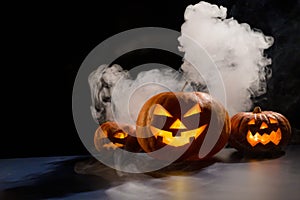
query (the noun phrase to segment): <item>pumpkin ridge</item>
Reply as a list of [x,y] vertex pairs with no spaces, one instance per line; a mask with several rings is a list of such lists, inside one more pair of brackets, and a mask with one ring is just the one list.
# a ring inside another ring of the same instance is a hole
[[241,125],[246,118],[247,121],[247,117],[245,116],[238,116],[239,121],[237,129],[239,134],[240,131],[241,133],[241,127],[242,129]]

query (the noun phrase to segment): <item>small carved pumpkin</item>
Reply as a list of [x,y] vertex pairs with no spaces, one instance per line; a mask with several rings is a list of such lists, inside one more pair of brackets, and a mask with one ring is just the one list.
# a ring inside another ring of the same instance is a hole
[[256,154],[263,153],[272,153],[281,152],[283,147],[287,145],[289,140],[291,136],[291,128],[289,123],[287,119],[282,115],[278,113],[270,111],[261,111],[260,107],[255,107],[254,112],[242,112],[237,114],[232,117],[231,122],[231,135],[229,140],[229,144],[233,147],[243,152]]
[[[215,154],[223,148],[227,142],[230,132],[230,120],[227,112],[223,106],[212,98],[209,94],[198,92],[192,92],[188,93],[184,92],[163,92],[152,97],[144,104],[138,116],[137,123],[137,133],[138,141],[145,152],[154,152],[164,147],[166,151],[161,151],[156,154],[151,154],[158,159],[167,160],[175,153],[182,152],[182,155],[176,160],[197,160],[213,156]],[[208,150],[203,157],[199,157],[199,152],[207,133],[212,114],[212,109],[216,118],[213,124],[214,128],[219,127],[219,133],[216,132],[211,134],[216,134],[214,144],[208,144],[212,147]]]
[[141,150],[140,146],[139,145],[135,136],[135,127],[131,125],[125,124],[118,124],[115,122],[106,122],[99,126],[95,133],[94,138],[94,143],[97,150],[100,151],[104,149],[109,150],[114,150],[117,148],[125,149],[125,150],[133,152],[137,152]]

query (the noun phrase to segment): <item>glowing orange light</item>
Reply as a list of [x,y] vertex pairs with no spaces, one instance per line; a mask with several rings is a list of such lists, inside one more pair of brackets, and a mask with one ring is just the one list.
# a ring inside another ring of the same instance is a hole
[[155,108],[153,112],[154,115],[159,115],[163,116],[172,117],[172,116],[164,107],[159,104],[156,104]]
[[170,129],[187,129],[185,125],[178,119],[170,126]]
[[119,143],[115,143],[109,142],[111,143],[105,144],[104,143],[103,147],[109,150],[110,148],[114,150],[118,148],[124,147],[124,145]]
[[248,122],[248,125],[254,125],[255,123],[255,119],[254,118],[252,119]]
[[264,129],[268,128],[268,125],[264,122],[263,121],[260,127],[260,129]]
[[279,122],[275,119],[270,117],[269,120],[271,124],[275,124]]
[[201,109],[199,104],[197,104],[194,106],[188,111],[184,114],[184,117],[187,117],[192,115],[197,114],[201,112]]
[[188,131],[182,132],[181,131],[181,136],[172,136],[172,132],[166,131],[150,126],[151,131],[156,138],[159,136],[163,138],[162,142],[171,146],[177,147],[182,146],[186,144],[190,143],[190,138],[193,137],[196,139],[198,138],[205,129],[207,125],[207,124],[196,129]]
[[262,135],[258,134],[260,133],[255,133],[254,137],[249,129],[246,137],[249,144],[253,147],[260,143],[264,145],[268,144],[270,142],[275,143],[273,144],[277,145],[279,144],[282,137],[281,130],[278,128],[279,129],[275,132],[276,131],[272,131],[270,135],[269,135],[265,133]]
[[114,134],[114,137],[119,139],[123,139],[127,137],[129,135],[126,133],[122,132],[118,132]]

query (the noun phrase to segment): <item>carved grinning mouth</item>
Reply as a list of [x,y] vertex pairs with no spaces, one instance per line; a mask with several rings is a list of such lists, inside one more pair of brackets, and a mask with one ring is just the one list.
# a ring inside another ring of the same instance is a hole
[[278,128],[277,131],[273,131],[269,134],[264,133],[263,135],[262,135],[257,132],[253,136],[250,130],[248,130],[247,136],[247,140],[249,144],[251,144],[252,147],[256,146],[259,142],[260,143],[264,145],[268,144],[270,142],[275,143],[273,144],[278,145],[280,141],[282,136],[280,128]]
[[162,141],[164,143],[175,147],[182,146],[186,144],[190,143],[190,138],[194,138],[197,139],[205,129],[207,125],[208,124],[206,124],[196,129],[187,131],[181,132],[181,136],[174,136],[173,137],[172,132],[162,130],[157,128],[153,126],[150,126],[151,131],[155,137],[156,138],[159,136],[163,138]]

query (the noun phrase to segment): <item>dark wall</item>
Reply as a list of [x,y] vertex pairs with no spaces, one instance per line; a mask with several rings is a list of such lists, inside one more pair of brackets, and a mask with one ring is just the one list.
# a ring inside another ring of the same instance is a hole
[[[2,131],[0,143],[0,157],[20,157],[83,154],[87,153],[78,136],[73,123],[71,104],[73,83],[78,69],[84,59],[91,50],[105,39],[120,32],[133,28],[148,26],[153,26],[169,28],[180,31],[180,27],[183,22],[183,14],[187,5],[199,3],[196,1],[143,1],[103,1],[98,5],[79,4],[75,5],[39,5],[36,9],[22,7],[12,12],[16,19],[11,18],[8,22],[7,47],[10,62],[9,66],[10,72],[5,74],[12,80],[3,85],[16,84],[9,89],[4,98],[8,102],[4,105],[11,109],[7,115],[8,131]],[[262,98],[256,100],[256,102],[266,108],[282,112],[289,118],[293,126],[299,129],[299,86],[299,48],[300,44],[299,17],[299,1],[295,0],[278,1],[264,0],[239,0],[225,1],[210,1],[227,7],[229,15],[234,17],[241,22],[249,23],[253,27],[261,29],[267,34],[275,37],[275,45],[267,52],[273,59],[273,78],[269,80],[269,92]]]

